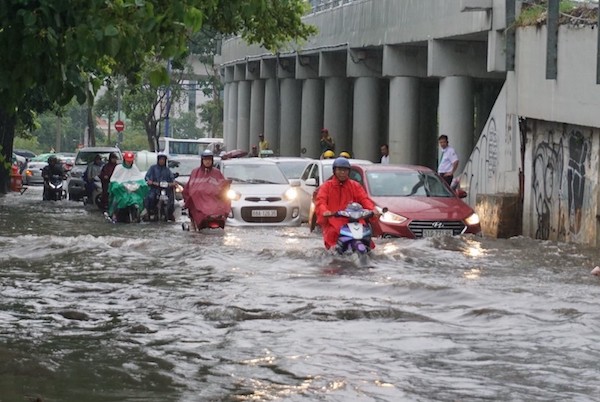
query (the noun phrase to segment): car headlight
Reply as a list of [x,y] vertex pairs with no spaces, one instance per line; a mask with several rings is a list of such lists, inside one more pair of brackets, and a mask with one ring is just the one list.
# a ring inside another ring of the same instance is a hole
[[288,201],[292,201],[296,199],[297,197],[297,190],[294,188],[290,188],[286,190],[284,194],[284,198]]
[[27,176],[33,176],[33,172],[32,171],[28,169],[28,171],[27,169],[25,173],[26,175]]
[[376,209],[381,215],[379,219],[381,222],[391,224],[400,224],[408,220],[409,219],[403,216],[392,212],[388,210],[384,212],[382,208],[376,205]]
[[229,189],[227,193],[227,198],[233,201],[236,201],[240,199],[242,194],[232,189]]
[[474,225],[476,225],[480,223],[480,219],[476,212],[474,213],[469,216],[469,217],[465,219],[465,221],[469,226]]

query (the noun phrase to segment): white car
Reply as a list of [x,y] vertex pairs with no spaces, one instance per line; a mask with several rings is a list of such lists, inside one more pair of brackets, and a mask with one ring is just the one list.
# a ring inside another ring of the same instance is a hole
[[271,157],[268,159],[275,162],[280,168],[286,177],[290,180],[299,179],[308,163],[315,160],[311,158],[299,157]]
[[231,200],[231,211],[226,223],[231,226],[252,225],[275,226],[299,226],[301,222],[299,213],[298,190],[300,184],[298,180],[289,181],[275,162],[269,159],[255,158],[239,158],[235,159],[222,160],[220,168],[226,178],[232,181],[228,195]]
[[[333,170],[332,166],[335,159],[323,159],[321,160],[314,160],[308,163],[300,177],[299,199],[300,203],[300,215],[303,222],[308,222],[311,204],[314,190],[333,175]],[[359,159],[349,159],[350,165],[369,165],[374,163],[372,161]]]

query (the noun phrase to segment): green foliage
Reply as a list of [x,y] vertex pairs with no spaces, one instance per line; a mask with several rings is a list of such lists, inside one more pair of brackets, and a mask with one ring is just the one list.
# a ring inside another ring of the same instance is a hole
[[195,112],[186,112],[188,113],[183,113],[177,118],[170,118],[171,136],[175,138],[198,138],[203,137],[203,133],[201,129],[196,126],[197,121],[197,117]]
[[[546,0],[541,0],[531,3],[525,3],[522,8],[521,12],[518,17],[516,23],[517,26],[526,26],[542,24],[546,23],[548,5]],[[576,2],[571,0],[561,0],[559,7],[559,13],[569,14],[581,5]]]
[[13,149],[24,149],[29,150],[37,154],[42,153],[44,150],[39,143],[37,137],[30,137],[26,138],[20,137],[15,137],[13,144]]

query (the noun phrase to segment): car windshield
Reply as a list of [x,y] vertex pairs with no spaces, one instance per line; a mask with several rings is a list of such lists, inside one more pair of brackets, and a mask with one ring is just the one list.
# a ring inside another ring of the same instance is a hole
[[199,167],[201,162],[200,158],[196,159],[181,159],[183,160],[174,159],[168,160],[169,167],[173,173],[179,173],[180,176],[190,176],[193,169]]
[[383,197],[406,197],[415,196],[438,197],[454,197],[452,193],[442,182],[440,178],[433,173],[425,173],[416,171],[408,172],[367,172],[367,180],[369,192],[372,196]]
[[288,179],[299,179],[303,171],[307,164],[307,161],[276,161],[279,167]]
[[103,163],[107,162],[109,158],[110,152],[101,152],[97,151],[89,152],[82,152],[80,151],[77,155],[75,162],[76,165],[86,165],[93,161],[95,157],[97,154],[101,155]]
[[233,183],[267,184],[288,184],[288,180],[276,164],[261,164],[249,163],[247,164],[226,164],[223,168],[223,173],[226,178],[231,179]]

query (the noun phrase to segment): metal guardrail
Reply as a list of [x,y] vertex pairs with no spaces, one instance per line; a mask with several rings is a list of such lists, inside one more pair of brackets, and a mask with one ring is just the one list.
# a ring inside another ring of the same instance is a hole
[[309,0],[312,7],[312,13],[314,13],[330,9],[344,5],[355,1],[357,0]]

